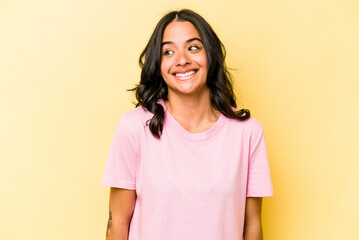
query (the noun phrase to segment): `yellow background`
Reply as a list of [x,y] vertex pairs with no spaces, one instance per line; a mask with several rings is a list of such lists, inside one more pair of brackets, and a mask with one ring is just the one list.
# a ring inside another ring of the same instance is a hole
[[266,240],[340,239],[349,240],[359,239],[359,149],[359,70],[359,2],[355,0],[314,0],[166,1],[64,0],[60,1],[30,0],[1,0],[0,5],[0,151],[0,239],[60,240],[83,239],[104,239],[108,214],[108,188],[100,185],[105,163],[116,125],[122,113],[132,109],[133,94],[125,91],[139,81],[138,57],[160,17],[169,10],[187,7],[197,11],[208,20],[228,49],[227,63],[233,70],[239,106],[248,108],[263,124],[265,129],[275,195],[264,200],[263,225]]

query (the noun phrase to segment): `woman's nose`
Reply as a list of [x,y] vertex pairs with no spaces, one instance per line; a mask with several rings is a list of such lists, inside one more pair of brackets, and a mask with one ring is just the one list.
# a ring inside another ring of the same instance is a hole
[[187,52],[185,51],[178,51],[177,53],[176,64],[182,66],[180,65],[185,65],[190,63],[191,61],[191,60]]

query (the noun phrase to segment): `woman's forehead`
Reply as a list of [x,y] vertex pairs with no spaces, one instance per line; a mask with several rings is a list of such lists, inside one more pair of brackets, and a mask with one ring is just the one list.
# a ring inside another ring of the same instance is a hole
[[197,30],[193,24],[187,21],[173,21],[169,24],[168,24],[164,31],[162,41],[162,43],[166,43],[166,42],[175,44],[178,43],[184,43],[188,41],[190,39],[194,39],[196,38],[200,40],[201,38]]

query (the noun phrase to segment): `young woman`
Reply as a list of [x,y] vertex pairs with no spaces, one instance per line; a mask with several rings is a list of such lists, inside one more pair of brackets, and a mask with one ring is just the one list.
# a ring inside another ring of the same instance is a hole
[[236,104],[229,74],[224,64],[225,54],[224,47],[211,27],[201,16],[189,10],[168,12],[158,23],[146,47],[140,57],[140,65],[142,69],[140,84],[134,89],[138,103],[136,108],[122,115],[115,134],[106,165],[102,184],[111,187],[109,208],[110,212],[106,239],[117,240],[236,240],[262,240],[261,213],[262,197],[272,196],[272,187],[262,125],[245,110],[235,110]]

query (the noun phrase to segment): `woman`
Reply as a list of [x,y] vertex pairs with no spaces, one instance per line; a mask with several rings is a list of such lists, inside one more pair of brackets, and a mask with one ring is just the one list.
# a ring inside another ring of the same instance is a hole
[[225,52],[222,44],[209,24],[199,15],[189,10],[169,12],[160,20],[140,58],[142,70],[140,83],[135,89],[138,102],[137,107],[122,116],[117,128],[106,165],[102,184],[111,187],[109,208],[110,212],[106,239],[127,240],[226,240],[238,239],[253,240],[262,239],[261,216],[262,197],[272,195],[272,187],[262,126],[247,110],[235,110],[236,104],[229,76],[224,64]]

